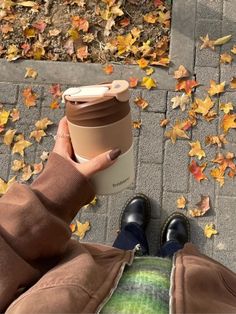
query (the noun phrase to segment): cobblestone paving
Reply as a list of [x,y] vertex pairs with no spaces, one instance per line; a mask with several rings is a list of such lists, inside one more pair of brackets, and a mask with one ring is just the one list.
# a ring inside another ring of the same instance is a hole
[[[175,145],[164,138],[164,131],[159,125],[160,120],[167,117],[173,120],[184,115],[176,110],[171,110],[170,99],[176,94],[172,77],[173,70],[181,64],[185,65],[202,85],[196,91],[197,97],[204,97],[210,79],[228,82],[235,74],[236,64],[222,66],[219,62],[219,53],[228,49],[236,42],[236,0],[178,0],[173,2],[173,10],[171,48],[171,59],[174,65],[169,69],[169,74],[162,70],[156,70],[155,76],[160,85],[157,90],[148,91],[141,89],[131,90],[131,104],[133,120],[142,119],[142,126],[140,130],[133,130],[135,151],[136,177],[132,186],[120,193],[110,196],[99,196],[97,206],[80,210],[78,217],[81,221],[89,220],[92,226],[84,240],[111,244],[116,237],[120,213],[125,202],[137,192],[145,193],[151,199],[152,207],[151,220],[147,230],[147,235],[150,245],[152,255],[156,253],[159,246],[159,237],[160,225],[170,213],[176,210],[176,199],[183,194],[192,205],[199,201],[201,194],[210,195],[212,208],[207,216],[197,219],[191,219],[191,225],[192,241],[199,247],[201,251],[215,258],[236,272],[236,248],[235,244],[236,232],[236,193],[235,182],[226,180],[225,185],[221,188],[211,180],[205,180],[200,184],[193,180],[187,169],[190,160],[188,156],[189,146],[186,140],[178,140]],[[55,124],[49,127],[49,136],[45,137],[40,144],[34,144],[26,150],[25,161],[31,163],[40,161],[39,157],[44,150],[49,151],[53,148],[54,141],[53,136],[56,131],[56,125],[64,113],[63,104],[58,110],[50,110],[49,105],[51,99],[48,89],[51,83],[61,83],[64,89],[69,86],[107,81],[108,77],[103,75],[100,65],[85,65],[45,62],[26,61],[14,64],[10,64],[0,60],[0,101],[7,108],[18,107],[21,112],[21,119],[13,126],[20,132],[24,132],[27,136],[33,128],[35,121],[46,116],[50,118]],[[215,52],[206,49],[199,51],[199,37],[208,34],[210,38],[217,38],[224,35],[233,34],[233,41],[221,48],[217,48]],[[215,134],[219,128],[219,119],[215,119],[212,123],[199,122],[192,132],[191,139],[203,142],[206,135]],[[4,145],[0,145],[0,177],[6,180],[13,175],[9,169],[13,158],[9,149]],[[22,89],[31,85],[39,97],[36,107],[28,109],[23,106],[21,95]],[[120,78],[127,78],[133,75],[142,77],[143,73],[136,67],[116,65],[114,73],[109,79]],[[220,234],[211,239],[206,239],[203,234],[205,223],[214,222]],[[38,70],[40,76],[34,81],[23,79],[25,70],[29,65]],[[141,111],[134,105],[133,100],[139,95],[143,96],[149,103],[147,110]],[[226,145],[225,150],[236,152],[236,131],[232,130],[229,134],[228,138],[231,143]],[[228,91],[221,96],[221,102],[232,101],[236,106],[236,92]],[[209,147],[205,150],[209,161],[215,156],[216,148]]]

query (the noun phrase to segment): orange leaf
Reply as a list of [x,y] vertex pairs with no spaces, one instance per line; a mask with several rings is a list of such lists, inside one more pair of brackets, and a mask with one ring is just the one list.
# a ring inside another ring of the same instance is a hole
[[142,121],[141,120],[137,120],[132,122],[133,126],[133,128],[138,129],[140,129],[142,125]]
[[151,12],[143,16],[144,21],[151,24],[155,24],[158,18],[158,17]]
[[231,50],[232,53],[235,54],[236,54],[236,46],[235,44]]
[[177,208],[180,209],[184,209],[186,205],[186,201],[187,202],[185,197],[183,196],[182,196],[178,198],[176,202],[177,204]]
[[139,79],[134,77],[130,77],[129,80],[129,87],[134,88],[137,86],[138,82]]
[[35,93],[34,94],[31,87],[24,89],[22,93],[24,98],[24,104],[29,108],[33,106],[36,106],[36,101],[37,97]]
[[226,52],[220,55],[220,62],[224,64],[228,64],[232,63],[233,57],[228,53]]
[[33,174],[37,175],[38,174],[43,170],[43,163],[41,162],[37,163],[34,163],[33,166]]
[[130,23],[130,19],[126,17],[127,18],[123,18],[123,19],[119,21],[119,25],[122,27],[125,27],[129,25]]
[[199,217],[205,215],[205,214],[210,208],[210,200],[209,196],[205,196],[201,195],[201,201],[196,204],[196,208],[189,210],[190,215],[193,217]]
[[106,65],[104,68],[103,66],[103,71],[107,74],[109,75],[113,73],[114,69],[113,65],[111,64]]
[[186,123],[181,123],[177,121],[175,125],[174,126],[173,125],[171,130],[166,131],[164,135],[169,138],[170,138],[173,144],[175,143],[177,138],[185,138],[189,139],[189,137],[185,132],[184,128],[186,125]]
[[222,135],[217,136],[219,135],[213,136],[207,136],[205,139],[205,143],[208,145],[212,145],[216,144],[218,147],[222,147],[222,144],[226,144],[228,143],[226,139],[225,138],[225,134],[220,134]]
[[224,170],[223,170],[219,168],[213,168],[210,172],[211,176],[218,182],[220,183],[220,187],[222,187],[224,184]]
[[71,18],[72,22],[72,26],[78,29],[78,30],[82,30],[83,32],[87,32],[89,28],[89,22],[85,19],[78,16],[72,16]]
[[206,157],[205,151],[203,150],[202,150],[200,142],[197,140],[196,142],[195,142],[190,143],[189,141],[189,145],[191,146],[191,149],[188,154],[190,157],[197,156],[200,161],[203,158],[201,157]]
[[180,91],[183,90],[185,91],[187,95],[191,95],[192,91],[192,89],[199,85],[197,81],[193,80],[180,80],[176,85],[176,91]]
[[233,77],[230,82],[230,86],[232,89],[236,89],[236,77]]
[[206,175],[203,172],[205,169],[207,165],[207,163],[201,164],[203,165],[198,165],[196,161],[194,160],[192,160],[189,166],[189,170],[193,175],[195,179],[199,182],[202,180],[207,179]]
[[58,109],[60,105],[57,99],[54,99],[50,104],[50,108],[53,109]]
[[225,168],[235,169],[236,167],[236,166],[233,160],[235,158],[234,153],[228,152],[225,157],[222,153],[217,153],[216,157],[212,161],[212,162],[220,164],[219,169],[224,171],[227,169]]
[[174,73],[174,78],[179,79],[189,77],[189,71],[182,65],[180,65],[178,69],[178,71],[177,69]]
[[142,69],[147,67],[149,63],[149,61],[144,58],[142,58],[136,61],[140,68],[142,68]]
[[169,119],[165,118],[166,119],[161,119],[160,122],[160,126],[163,127],[164,127],[170,122]]
[[222,119],[221,124],[221,128],[223,129],[224,133],[227,133],[230,128],[236,128],[236,114],[225,114]]
[[76,54],[77,58],[81,60],[82,62],[85,58],[86,60],[89,54],[88,51],[88,46],[83,46],[81,47],[76,50]]
[[222,93],[223,91],[224,93],[225,82],[219,83],[221,84],[215,84],[217,83],[213,80],[210,80],[210,87],[208,91],[209,95],[211,96]]
[[214,106],[214,103],[208,95],[205,99],[206,100],[202,100],[198,98],[195,99],[195,103],[197,107],[194,110],[195,112],[204,115],[202,116],[206,116],[211,108]]
[[142,109],[144,109],[148,107],[148,105],[149,105],[147,101],[141,97],[137,97],[134,101],[135,104]]

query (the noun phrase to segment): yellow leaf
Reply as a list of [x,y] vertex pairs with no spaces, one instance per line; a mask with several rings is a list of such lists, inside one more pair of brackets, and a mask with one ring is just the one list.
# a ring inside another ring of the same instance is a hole
[[153,68],[150,68],[146,69],[145,73],[146,71],[146,75],[150,75],[153,74],[154,70]]
[[74,41],[78,39],[79,39],[79,34],[77,30],[75,29],[69,29],[67,32],[71,39]]
[[152,88],[157,87],[157,85],[155,81],[155,80],[150,77],[143,77],[141,85],[144,86],[149,90]]
[[198,140],[195,142],[190,143],[189,141],[189,145],[191,146],[191,149],[188,154],[190,157],[194,157],[194,156],[198,157],[199,161],[200,160],[204,157],[206,157],[205,151],[203,150],[202,150],[200,142]]
[[45,134],[44,130],[35,130],[30,133],[30,138],[34,138],[37,142],[40,142],[42,137],[45,137],[46,136],[46,132]]
[[32,7],[37,6],[37,3],[33,1],[24,1],[20,2],[17,2],[16,4],[17,6]]
[[15,170],[15,172],[20,170],[21,169],[25,166],[25,164],[23,160],[13,160],[13,164],[11,168],[14,172]]
[[31,177],[33,174],[32,169],[31,171],[31,166],[29,165],[27,165],[22,169],[23,173],[21,177],[21,180],[24,181],[28,181]]
[[235,44],[231,50],[232,53],[235,54],[236,54],[236,46]]
[[186,199],[184,196],[182,196],[178,198],[176,202],[177,202],[177,208],[180,209],[184,209],[186,205],[187,200]]
[[76,223],[77,229],[73,234],[77,235],[81,241],[83,239],[87,231],[90,230],[90,224],[87,220],[85,223],[80,223],[77,219]]
[[37,163],[34,163],[33,166],[33,174],[37,175],[38,174],[43,170],[43,163],[41,162]]
[[204,234],[207,238],[211,238],[212,235],[218,234],[218,232],[215,228],[215,225],[212,223],[208,223],[210,224],[206,224],[204,230]]
[[18,121],[20,117],[19,118],[20,113],[19,109],[15,108],[13,108],[11,113],[10,114],[11,117],[13,122]]
[[198,113],[204,115],[202,116],[206,116],[211,108],[214,106],[214,103],[208,95],[205,99],[206,100],[199,99],[201,98],[196,98],[195,101],[196,108],[194,110],[195,113]]
[[26,68],[25,78],[31,78],[35,79],[37,77],[38,73],[37,71],[32,68]]
[[11,129],[7,130],[7,131],[4,136],[4,141],[3,139],[4,144],[9,145],[11,145],[12,142],[15,134],[16,132],[16,130],[14,129]]
[[178,71],[177,69],[174,73],[174,78],[179,79],[189,77],[189,71],[182,65],[180,65],[178,69]]
[[223,91],[224,93],[225,82],[219,83],[221,84],[215,84],[217,83],[213,80],[210,80],[210,89],[208,91],[209,95],[211,96],[222,93]]
[[218,182],[220,183],[220,187],[222,187],[224,184],[224,170],[223,170],[219,168],[215,168],[211,169],[210,173],[213,178]]
[[220,62],[224,64],[228,64],[232,63],[233,57],[228,53],[226,52],[220,55]]
[[122,55],[125,52],[129,52],[133,44],[136,40],[137,39],[133,38],[131,34],[128,34],[124,36],[121,35],[117,36],[117,43],[118,55]]
[[143,16],[143,18],[145,22],[153,24],[156,23],[156,22],[158,18],[155,14],[154,16],[154,13],[151,12]]
[[49,117],[46,117],[40,120],[36,121],[35,125],[37,130],[46,130],[48,126],[48,125],[52,125],[54,123],[49,119],[47,118]]
[[236,128],[236,114],[225,114],[222,119],[221,124],[221,128],[223,129],[224,133],[227,133],[230,128]]
[[226,139],[225,138],[225,134],[220,134],[222,135],[217,136],[219,135],[213,136],[207,136],[205,140],[205,143],[208,145],[212,145],[216,144],[218,147],[222,147],[222,144],[226,144],[228,143]]
[[13,61],[21,57],[20,51],[17,46],[13,44],[14,45],[9,45],[6,53],[6,57],[7,61]]
[[12,154],[17,153],[18,153],[22,156],[24,156],[24,150],[28,147],[32,145],[32,143],[30,143],[30,142],[23,139],[22,139],[18,141],[14,144],[12,151]]
[[230,101],[229,103],[224,103],[226,104],[222,103],[220,105],[220,110],[221,110],[226,114],[227,114],[232,110],[234,109],[233,105]]
[[214,41],[214,46],[223,45],[230,41],[232,37],[232,35],[229,35],[219,38],[218,39]]
[[230,86],[232,89],[236,89],[236,77],[235,78],[234,76],[230,82]]
[[5,125],[8,121],[9,116],[10,112],[10,111],[1,110],[0,113],[0,126],[1,126]]
[[0,177],[0,196],[4,195],[12,184],[15,182],[16,176],[15,176],[12,178],[7,182],[4,182]]
[[133,128],[138,129],[140,129],[142,125],[142,121],[141,120],[137,120],[132,122],[133,126]]
[[189,137],[185,132],[183,129],[182,123],[176,122],[176,124],[174,126],[173,125],[171,130],[166,131],[164,135],[169,138],[171,139],[173,144],[175,143],[177,138],[179,137],[181,138],[185,138],[189,139]]
[[134,101],[135,104],[139,107],[144,110],[144,109],[148,107],[149,105],[147,101],[141,97],[137,97]]
[[136,61],[140,68],[142,68],[142,69],[147,67],[149,63],[149,61],[144,58],[142,58]]

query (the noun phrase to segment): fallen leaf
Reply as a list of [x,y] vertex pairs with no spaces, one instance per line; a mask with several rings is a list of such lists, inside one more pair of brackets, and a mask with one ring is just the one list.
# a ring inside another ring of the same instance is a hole
[[130,25],[130,19],[126,17],[127,18],[123,18],[123,19],[119,21],[119,25],[122,27],[126,27],[126,26]]
[[173,102],[172,108],[174,109],[178,107],[183,111],[185,111],[187,104],[188,106],[191,102],[191,100],[189,96],[183,93],[181,96],[178,95],[172,98],[171,101],[172,102]]
[[169,119],[165,118],[160,120],[160,125],[161,127],[165,127],[170,121]]
[[202,116],[206,116],[209,112],[209,111],[214,105],[214,103],[208,95],[205,99],[206,100],[199,99],[201,98],[196,98],[195,101],[196,108],[194,110],[195,112],[204,115]]
[[9,45],[6,53],[6,57],[7,61],[12,61],[16,60],[21,57],[20,51],[18,47],[16,45],[12,44],[13,45]]
[[90,230],[90,224],[87,220],[85,223],[81,223],[81,222],[77,220],[76,223],[77,229],[73,234],[78,236],[81,241],[84,237],[87,231]]
[[57,99],[54,99],[50,104],[50,108],[53,109],[58,109],[60,105]]
[[206,137],[205,140],[206,145],[212,145],[216,144],[218,147],[222,147],[222,144],[227,144],[228,142],[225,138],[226,135],[224,134],[220,134],[222,135],[208,136]]
[[45,134],[44,130],[35,130],[31,132],[29,137],[32,138],[33,138],[38,142],[40,142],[43,136],[44,137],[46,136],[46,132]]
[[130,77],[129,80],[129,87],[131,88],[135,88],[137,86],[139,79],[135,77]]
[[155,24],[157,22],[158,16],[154,14],[151,12],[147,13],[147,14],[143,16],[144,21],[151,24]]
[[5,133],[3,141],[5,145],[9,145],[7,146],[11,145],[11,144],[13,141],[14,136],[16,132],[16,130],[14,129],[9,129],[9,131],[8,129],[6,133]]
[[48,24],[44,22],[46,21],[40,20],[36,22],[32,25],[32,26],[38,30],[41,32],[39,33],[43,33],[47,25]]
[[140,68],[143,69],[147,67],[149,63],[149,61],[144,58],[142,58],[136,61]]
[[7,124],[10,113],[10,111],[7,111],[3,109],[4,110],[0,110],[0,126],[3,126]]
[[49,91],[52,95],[54,98],[60,98],[62,95],[61,87],[60,84],[53,84],[49,89]]
[[224,170],[218,168],[215,168],[211,169],[210,173],[213,178],[218,182],[220,183],[220,187],[222,187],[224,184],[224,179],[225,181],[224,174]]
[[83,62],[85,58],[86,59],[87,59],[89,54],[88,51],[88,46],[86,45],[87,46],[83,46],[77,49],[76,52],[76,57]]
[[233,77],[230,82],[230,86],[232,89],[236,89],[236,77]]
[[221,110],[226,114],[227,114],[232,110],[234,109],[233,105],[230,101],[229,103],[221,103],[219,109],[220,107],[220,111]]
[[28,7],[32,7],[37,6],[37,3],[33,1],[23,1],[19,2],[19,1],[15,4],[18,6]]
[[221,128],[223,129],[224,133],[227,133],[229,129],[234,128],[236,128],[236,114],[225,114],[222,119],[221,122]]
[[34,163],[33,166],[33,174],[36,175],[40,173],[43,169],[43,163],[41,162],[37,163]]
[[72,25],[73,27],[79,29],[77,30],[82,30],[83,32],[87,32],[89,28],[89,22],[85,19],[78,16],[73,16],[71,17]]
[[185,197],[183,196],[182,196],[178,198],[176,202],[177,204],[177,208],[180,209],[184,209],[186,207],[186,203],[187,201]]
[[205,151],[201,148],[201,145],[199,141],[198,140],[194,142],[189,142],[189,144],[191,147],[191,149],[188,154],[190,157],[194,157],[194,156],[198,157],[199,161],[200,160],[204,157],[206,157]]
[[50,37],[55,37],[59,35],[62,31],[59,29],[51,29],[53,30],[49,30],[49,33]]
[[15,175],[13,178],[12,178],[7,182],[6,182],[2,179],[0,177],[0,196],[4,195],[10,187],[16,180],[15,181],[16,177]]
[[235,44],[231,50],[231,53],[236,54],[236,46]]
[[144,99],[141,97],[137,97],[134,101],[134,102],[139,108],[143,109],[143,110],[149,106],[148,102]]
[[189,139],[189,137],[185,132],[183,123],[177,121],[175,125],[174,126],[173,125],[171,130],[166,131],[164,135],[168,138],[170,138],[173,144],[176,142],[177,138],[185,138]]
[[219,83],[221,84],[215,84],[217,83],[213,80],[210,80],[210,87],[208,91],[209,95],[211,96],[222,93],[224,92],[225,84],[225,82]]
[[40,120],[36,121],[35,125],[38,131],[39,130],[46,130],[48,126],[48,125],[52,125],[54,123],[49,119],[47,118],[49,117],[46,117]]
[[209,122],[216,118],[217,114],[214,110],[210,110],[207,114],[208,115],[203,116],[205,117],[203,118]]
[[219,168],[220,170],[224,171],[227,169],[225,168],[235,169],[236,167],[236,166],[233,160],[235,158],[234,153],[228,152],[225,156],[221,153],[217,153],[216,157],[211,161],[220,165]]
[[179,91],[183,90],[187,93],[186,94],[190,96],[193,90],[193,88],[197,87],[199,85],[197,81],[193,80],[180,80],[176,85],[176,91]]
[[47,160],[49,156],[49,152],[43,151],[43,152],[40,157],[40,158],[42,161],[46,161]]
[[14,122],[18,121],[20,117],[20,113],[19,109],[15,108],[13,108],[10,114],[11,117],[13,122]]
[[193,209],[189,210],[189,214],[193,217],[199,217],[205,215],[205,214],[210,208],[210,200],[209,196],[205,196],[201,195],[201,200],[194,206],[197,206]]
[[224,64],[231,64],[233,60],[233,57],[228,53],[226,52],[220,55],[220,62]]
[[215,40],[214,41],[214,46],[223,45],[230,41],[232,37],[232,35],[228,35],[223,37],[222,37]]
[[35,79],[36,78],[38,74],[37,71],[32,68],[26,68],[25,78],[31,78]]
[[198,165],[196,161],[194,160],[192,160],[189,166],[189,170],[193,175],[195,179],[199,182],[202,180],[207,179],[207,177],[203,172],[205,169],[207,165],[207,163],[203,163],[202,165]]
[[208,223],[210,224],[206,224],[204,228],[204,234],[207,238],[211,238],[213,234],[214,235],[219,233],[218,232],[215,228],[215,225],[212,223]]
[[153,74],[154,70],[153,68],[148,68],[145,70],[146,74],[147,75],[149,75]]
[[131,34],[128,34],[124,36],[120,35],[117,36],[117,44],[118,54],[119,56],[126,52],[128,52],[130,51],[133,44],[136,40],[136,38],[133,38]]
[[106,74],[111,75],[113,73],[114,69],[113,65],[111,64],[107,64],[107,65],[103,67],[103,70]]
[[22,94],[24,98],[24,102],[25,106],[27,106],[29,108],[33,106],[36,106],[36,101],[37,97],[35,93],[33,92],[31,87],[27,88],[25,88],[22,93]]
[[17,153],[18,153],[22,156],[24,156],[24,150],[28,147],[32,145],[33,144],[28,141],[23,139],[21,139],[17,141],[14,145],[12,150],[12,154]]
[[174,78],[178,79],[190,77],[188,76],[190,75],[188,70],[182,65],[180,65],[178,69],[178,71],[177,69],[174,73]]
[[166,67],[169,66],[170,62],[170,61],[169,57],[161,57],[159,60],[155,61],[151,61],[150,63],[151,65],[160,66]]
[[74,55],[74,42],[72,38],[69,38],[64,45],[64,47],[66,50],[67,54],[71,56],[73,53]]
[[208,33],[205,37],[200,37],[200,38],[202,41],[203,42],[201,46],[200,45],[200,50],[204,49],[205,48],[209,48],[213,50],[215,49],[214,46],[214,40],[210,40],[209,37]]
[[39,41],[36,41],[36,42],[32,44],[32,46],[33,56],[35,60],[41,60],[42,58],[45,54],[45,50],[43,45],[44,44]]
[[155,80],[150,77],[143,77],[141,85],[144,86],[149,90],[152,88],[157,87],[157,85],[155,81]]
[[24,166],[22,170],[23,174],[22,173],[21,180],[24,181],[28,181],[31,177],[33,174],[32,169],[31,171],[31,166],[29,165],[25,165],[27,166]]
[[76,224],[72,223],[70,225],[71,232],[74,233],[76,229]]
[[141,120],[137,120],[132,122],[133,126],[133,128],[138,129],[140,129],[142,125],[142,121]]

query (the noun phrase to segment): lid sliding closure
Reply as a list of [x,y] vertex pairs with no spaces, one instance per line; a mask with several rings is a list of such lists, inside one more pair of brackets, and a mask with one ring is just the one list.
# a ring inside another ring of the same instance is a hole
[[127,81],[123,80],[115,80],[111,83],[107,84],[96,85],[84,86],[74,88],[70,88],[65,91],[62,96],[63,102],[67,101],[66,100],[74,102],[76,101],[81,102],[85,102],[97,100],[100,98],[106,98],[114,97],[119,101],[124,102],[129,100],[129,84]]

